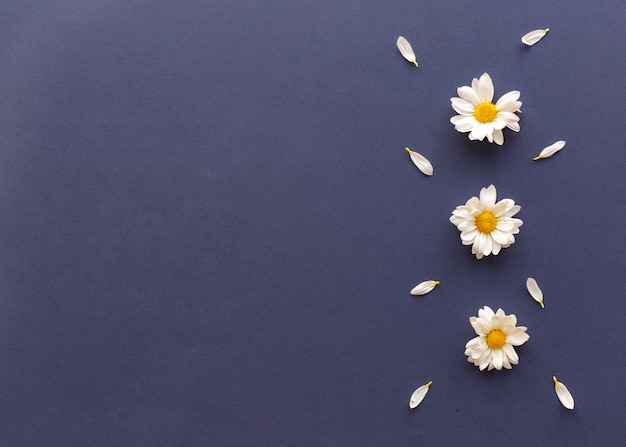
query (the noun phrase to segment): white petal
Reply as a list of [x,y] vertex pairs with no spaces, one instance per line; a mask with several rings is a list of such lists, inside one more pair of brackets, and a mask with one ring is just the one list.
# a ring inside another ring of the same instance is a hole
[[530,337],[526,332],[527,328],[523,326],[517,327],[506,336],[506,341],[513,346],[520,346],[524,344]]
[[493,349],[492,352],[492,363],[496,370],[501,370],[503,365],[504,353],[502,349]]
[[479,97],[482,102],[490,102],[493,100],[494,88],[493,83],[490,77],[487,73],[483,73],[478,81],[478,89]]
[[397,40],[397,46],[399,50],[403,56],[406,60],[412,63],[417,67],[418,65],[415,55],[411,46],[409,42],[403,37],[399,36]]
[[549,30],[549,28],[545,28],[547,29],[539,30],[534,30],[524,35],[521,40],[525,45],[530,46],[534,45],[536,43],[540,40],[546,35]]
[[494,142],[498,145],[503,145],[504,139],[502,130],[495,129],[493,134]]
[[412,409],[416,408],[423,400],[428,392],[431,385],[433,381],[431,381],[426,384],[416,389],[411,396],[409,403],[409,407]]
[[488,125],[486,136],[489,142],[492,143],[493,143],[493,132],[494,130],[493,123],[490,123],[489,127]]
[[464,86],[457,88],[457,93],[460,98],[465,100],[469,102],[475,106],[481,103],[481,101],[478,95],[478,92],[468,86]]
[[477,349],[480,345],[480,336],[477,336],[467,342],[465,347],[466,347],[465,355],[470,355],[474,349]]
[[487,256],[492,253],[493,241],[493,240],[489,235],[485,234],[481,234],[481,236],[482,242],[481,240],[482,251],[483,255]]
[[475,106],[467,100],[456,97],[451,98],[451,104],[453,108],[456,112],[465,116],[472,116],[475,110]]
[[513,364],[518,364],[519,358],[514,348],[511,344],[505,343],[503,346],[503,351],[509,361]]
[[566,142],[562,140],[560,140],[549,146],[543,149],[538,156],[533,159],[535,160],[539,160],[539,159],[551,157],[553,155],[557,152],[564,148]]
[[475,240],[479,233],[477,229],[474,229],[469,231],[461,233],[460,238],[464,246],[465,245],[469,245],[473,244]]
[[475,223],[474,219],[470,219],[472,220],[465,220],[459,223],[458,228],[462,233],[465,232],[472,232],[477,229]]
[[572,410],[574,407],[574,401],[573,397],[567,388],[563,383],[559,382],[554,375],[553,378],[556,393],[560,401],[565,408]]
[[509,360],[507,356],[505,354],[503,357],[503,364],[504,368],[508,369],[512,369],[512,365]]
[[492,308],[488,306],[484,306],[484,307],[478,310],[478,313],[479,317],[485,320],[490,321],[493,317],[495,314],[492,309]]
[[509,315],[505,315],[502,319],[502,323],[503,325],[502,330],[506,333],[512,332],[517,324],[517,319],[514,313]]
[[508,92],[499,98],[495,105],[498,111],[502,111],[503,110],[513,112],[517,111],[518,106],[517,105],[518,100],[520,96],[520,91],[515,90]]
[[424,295],[428,293],[434,289],[440,282],[441,281],[429,280],[420,283],[411,290],[411,295],[418,296]]
[[543,309],[544,307],[543,294],[537,283],[535,279],[531,277],[529,277],[526,282],[526,286],[528,291],[535,301],[536,301],[540,304]]
[[[492,254],[497,255],[499,254],[503,245],[499,243],[492,238]],[[493,232],[492,233],[493,235]]]
[[[503,121],[505,126],[511,125],[515,123],[518,123],[520,118],[514,113],[512,112],[503,111],[499,111],[496,117],[496,121]],[[503,125],[502,128],[504,127]]]
[[490,322],[483,319],[471,316],[470,319],[470,324],[474,329],[477,335],[486,335],[490,332],[492,328]]
[[479,79],[475,78],[473,78],[471,86],[472,89],[477,92],[479,91]]
[[497,244],[501,245],[505,245],[509,243],[509,235],[497,229],[494,229],[490,234],[491,237]]
[[471,131],[477,124],[476,119],[472,116],[457,115],[450,118],[450,122],[455,125],[456,130],[463,133]]
[[507,121],[501,117],[497,116],[496,117],[491,123],[493,129],[496,130],[501,130],[505,128],[507,123]]
[[406,149],[409,154],[411,159],[415,165],[421,172],[428,176],[433,176],[433,167],[431,163],[425,157],[418,153],[413,151],[406,147]]
[[491,349],[482,341],[478,346],[474,348],[474,351],[471,356],[472,360],[480,365],[485,362],[489,363],[491,356]]
[[481,188],[480,195],[480,201],[483,206],[489,209],[493,208],[495,204],[497,196],[497,192],[495,187],[492,183],[489,187],[485,187]]
[[480,123],[478,123],[473,129],[469,136],[470,140],[476,140],[483,141],[488,132],[490,127],[490,124]]
[[516,206],[514,200],[506,198],[502,199],[495,204],[491,211],[497,218],[502,217],[511,217],[517,213],[521,209],[520,205]]

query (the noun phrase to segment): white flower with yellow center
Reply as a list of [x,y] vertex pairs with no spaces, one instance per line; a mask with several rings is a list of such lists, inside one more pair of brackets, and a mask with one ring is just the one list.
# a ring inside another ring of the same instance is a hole
[[513,217],[522,208],[511,199],[503,199],[496,203],[497,192],[494,184],[486,188],[481,188],[480,197],[473,197],[468,200],[465,205],[457,206],[449,220],[459,228],[461,241],[465,245],[472,245],[472,253],[479,259],[490,254],[497,255],[502,248],[507,248],[516,241],[514,235],[519,233],[519,227],[523,224],[522,220]]
[[530,337],[526,332],[527,328],[523,326],[516,327],[517,321],[515,314],[506,315],[502,309],[498,309],[496,313],[487,305],[478,312],[478,317],[470,317],[470,323],[478,336],[470,340],[466,345],[465,355],[468,356],[468,361],[479,367],[481,371],[486,368],[499,370],[503,368],[510,369],[520,361],[514,347],[524,344]]
[[489,75],[485,73],[478,79],[474,78],[471,86],[462,86],[457,89],[458,97],[451,98],[452,107],[459,115],[453,116],[450,120],[457,131],[465,133],[469,131],[469,139],[482,141],[486,136],[490,143],[503,144],[504,138],[502,130],[506,127],[516,132],[520,131],[519,118],[515,113],[520,111],[522,102],[518,101],[520,95],[520,91],[511,91],[503,95],[494,105],[493,101],[494,87]]

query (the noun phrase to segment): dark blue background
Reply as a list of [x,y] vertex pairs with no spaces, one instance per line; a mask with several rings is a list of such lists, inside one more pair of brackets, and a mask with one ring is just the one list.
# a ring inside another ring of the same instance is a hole
[[[4,0],[0,7],[0,444],[4,446],[328,446],[471,445],[618,445],[626,437],[624,319],[625,128],[626,8],[624,1],[445,1],[111,0]],[[506,131],[504,147],[470,141],[451,126],[450,97],[485,71],[493,77],[497,97],[510,90],[522,91],[521,133]],[[478,262],[448,220],[451,210],[490,184],[522,206],[523,226],[514,246]],[[510,371],[479,372],[463,355],[464,343],[475,335],[467,319],[485,304],[515,314],[532,338],[519,350],[520,364]],[[551,378],[554,374],[567,384],[577,401],[573,413],[558,404]],[[427,156],[436,168],[433,178],[424,177],[410,162],[405,145]],[[402,34],[415,46],[419,69],[402,59],[394,43]],[[533,275],[545,292],[545,311],[527,295],[524,282]],[[411,297],[409,290],[424,279],[441,279],[441,285],[425,298]],[[412,391],[430,379],[435,383],[420,408],[407,408]],[[546,26],[552,31],[532,49],[520,44],[522,34]],[[568,146],[551,159],[533,162],[540,149],[563,138]]]

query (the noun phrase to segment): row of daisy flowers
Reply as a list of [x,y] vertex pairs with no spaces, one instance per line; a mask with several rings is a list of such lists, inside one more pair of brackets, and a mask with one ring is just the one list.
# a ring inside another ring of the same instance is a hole
[[[456,207],[449,220],[460,232],[460,238],[463,245],[471,245],[472,254],[478,259],[491,255],[498,255],[502,249],[512,245],[523,221],[515,216],[522,208],[511,199],[506,198],[496,202],[497,192],[494,184],[481,189],[479,196],[470,198],[465,204]],[[518,112],[521,112],[520,92],[516,90],[504,94],[494,103],[494,86],[490,76],[486,73],[472,80],[471,86],[462,86],[457,89],[458,97],[451,98],[451,105],[457,114],[449,120],[458,132],[468,133],[469,140],[489,141],[501,146],[504,142],[503,130],[507,128],[516,132],[520,131]],[[510,369],[520,361],[514,347],[525,343],[530,337],[525,326],[518,326],[515,314],[506,315],[500,307],[495,313],[488,305],[478,310],[478,317],[472,316],[469,321],[477,335],[465,344],[466,359],[481,370]],[[553,376],[556,395],[564,407],[574,409],[574,399],[565,385]],[[421,154],[406,148],[412,161],[423,174],[433,176],[433,167],[429,160]],[[411,396],[409,403],[410,408],[416,408],[425,397],[432,385],[431,381],[416,389]],[[397,42],[398,49],[408,61],[418,66],[413,50],[407,40],[400,36]],[[528,278],[526,284],[528,292],[544,308],[543,293],[533,278]],[[419,284],[411,291],[412,295],[426,295],[438,285],[440,281],[430,280]],[[558,141],[542,150],[534,160],[550,157],[565,147],[565,141]],[[540,40],[549,30],[545,29],[527,33],[522,39],[523,43],[530,46]]]

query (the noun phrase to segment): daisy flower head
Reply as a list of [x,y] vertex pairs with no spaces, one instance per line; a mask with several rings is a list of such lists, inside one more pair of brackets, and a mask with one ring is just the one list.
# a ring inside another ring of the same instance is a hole
[[524,344],[530,337],[526,332],[527,328],[523,326],[516,326],[517,320],[514,314],[506,315],[502,309],[498,309],[495,314],[489,306],[485,306],[478,311],[478,317],[470,316],[470,323],[478,336],[467,342],[465,352],[469,362],[474,364],[482,371],[487,368],[488,370],[510,369],[520,361],[514,347]]
[[471,86],[462,86],[457,89],[458,97],[451,98],[452,107],[459,115],[453,116],[450,120],[457,131],[464,133],[469,132],[469,139],[482,141],[486,136],[490,143],[502,145],[504,141],[503,130],[506,127],[516,132],[520,131],[519,118],[515,113],[520,111],[522,102],[518,101],[520,95],[520,91],[510,91],[499,98],[495,104],[493,103],[494,87],[489,74],[485,73],[478,79],[474,78]]
[[511,199],[506,198],[496,202],[496,189],[494,185],[481,189],[479,197],[473,197],[468,200],[465,205],[457,206],[449,220],[461,231],[460,238],[464,245],[472,245],[472,252],[478,260],[490,254],[498,255],[502,248],[507,248],[516,241],[514,235],[519,233],[519,227],[523,224],[522,220],[514,217],[522,208]]

